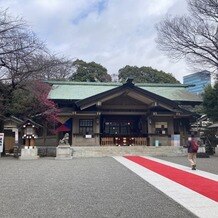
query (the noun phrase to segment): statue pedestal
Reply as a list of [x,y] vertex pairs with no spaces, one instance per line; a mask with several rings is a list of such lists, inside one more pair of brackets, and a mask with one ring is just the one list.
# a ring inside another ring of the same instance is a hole
[[34,160],[39,158],[38,153],[38,149],[36,148],[25,148],[21,149],[21,156],[18,158],[21,160]]
[[58,145],[58,147],[56,149],[56,158],[54,159],[59,160],[65,160],[72,159],[72,150],[70,146],[71,145]]

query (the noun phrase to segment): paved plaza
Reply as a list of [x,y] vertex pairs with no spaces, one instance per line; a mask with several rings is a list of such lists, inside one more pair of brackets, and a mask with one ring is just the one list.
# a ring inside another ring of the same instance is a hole
[[[0,217],[100,217],[196,217],[195,215],[175,201],[123,165],[111,157],[91,158],[76,158],[66,161],[54,160],[54,158],[40,158],[39,160],[23,161],[9,157],[0,158],[0,210],[1,212]],[[218,157],[214,156],[210,158],[198,158],[198,169],[206,171],[218,175]],[[186,157],[161,157],[163,159],[184,165],[188,165]]]
[[[218,175],[218,149],[215,155],[211,155],[210,158],[197,158],[197,169],[200,170],[212,173]],[[183,165],[189,167],[190,165],[186,157],[158,157],[158,158],[175,163]]]

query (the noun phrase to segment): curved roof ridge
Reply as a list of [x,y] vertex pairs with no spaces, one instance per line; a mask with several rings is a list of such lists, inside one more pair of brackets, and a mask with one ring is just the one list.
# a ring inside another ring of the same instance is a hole
[[[55,85],[84,85],[91,86],[89,85],[100,86],[118,86],[123,85],[123,83],[117,82],[84,82],[66,81],[58,81],[52,80],[50,81],[44,81],[47,83]],[[190,84],[181,84],[163,83],[136,83],[134,84],[140,87],[173,87],[189,87],[194,86],[196,85]]]
[[196,85],[190,84],[179,84],[175,83],[177,84],[169,83],[136,83],[134,84],[140,87],[183,87],[187,88],[186,87],[194,86]]
[[104,85],[111,86],[118,86],[122,85],[122,83],[110,82],[83,82],[67,81],[44,81],[47,83],[55,85],[91,85],[102,86],[100,85],[106,86]]

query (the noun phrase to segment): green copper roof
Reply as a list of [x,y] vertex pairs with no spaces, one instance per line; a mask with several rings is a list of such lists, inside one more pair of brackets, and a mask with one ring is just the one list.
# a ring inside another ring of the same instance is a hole
[[[85,82],[74,82],[64,81],[66,82],[58,81],[48,81],[48,83],[52,84],[52,89],[49,94],[49,98],[51,99],[70,100],[79,100],[87,98],[115,88],[124,84],[120,83],[107,83]],[[173,84],[151,84],[147,83],[149,84],[134,84],[137,86],[143,89],[151,92],[174,101],[192,101],[197,102],[202,101],[201,97],[197,95],[190,93],[185,89],[191,85]]]

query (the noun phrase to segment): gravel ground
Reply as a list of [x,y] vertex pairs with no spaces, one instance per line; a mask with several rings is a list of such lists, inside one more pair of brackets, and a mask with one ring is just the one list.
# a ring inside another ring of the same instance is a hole
[[[210,158],[197,158],[196,162],[197,164],[197,169],[205,171],[218,175],[218,157],[217,152],[215,155],[211,155]],[[157,157],[157,158],[161,159],[175,163],[180,164],[186,166],[190,166],[189,162],[187,158],[188,157]]]
[[66,161],[58,161],[53,158],[41,158],[38,160],[26,161],[22,161],[12,158],[0,158],[0,217],[86,217],[90,218],[95,217],[132,217],[136,218],[141,217],[173,217],[190,218],[195,216],[187,210],[159,191],[125,167],[117,162],[113,158],[108,157],[104,158],[76,158]]

